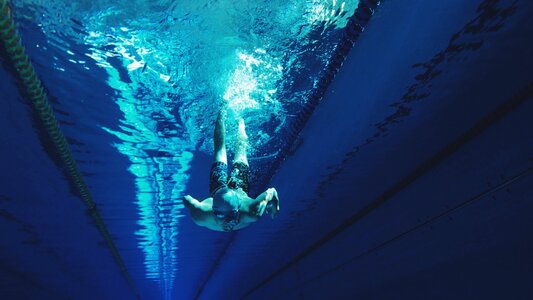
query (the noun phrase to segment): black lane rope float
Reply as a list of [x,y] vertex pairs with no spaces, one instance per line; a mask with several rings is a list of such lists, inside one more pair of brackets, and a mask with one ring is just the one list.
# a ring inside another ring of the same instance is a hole
[[303,107],[297,114],[295,118],[288,126],[283,128],[283,132],[280,135],[284,137],[277,156],[263,176],[260,177],[258,186],[266,187],[283,162],[298,146],[300,133],[307,123],[316,108],[320,103],[327,91],[331,83],[342,66],[349,53],[369,22],[381,3],[381,0],[360,0],[360,1],[354,13],[349,19],[342,36],[337,44],[328,60],[328,64],[324,68],[319,75],[319,79],[313,88],[309,97]]
[[15,24],[11,10],[6,0],[0,0],[0,39],[8,56],[14,67],[33,108],[37,114],[38,118],[42,123],[46,132],[55,148],[69,180],[86,206],[88,211],[110,250],[122,274],[132,289],[137,298],[140,298],[138,291],[114,242],[99,212],[88,188],[81,174],[73,157],[68,143],[64,135],[61,130],[50,105],[42,83],[38,77],[31,63],[23,45]]

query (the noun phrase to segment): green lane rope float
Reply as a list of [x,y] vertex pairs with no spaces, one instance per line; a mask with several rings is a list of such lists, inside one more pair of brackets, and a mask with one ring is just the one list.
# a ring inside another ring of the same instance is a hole
[[6,0],[0,0],[0,39],[4,47],[7,54],[13,65],[32,106],[43,125],[57,152],[63,165],[68,178],[85,204],[88,210],[111,252],[120,270],[136,296],[140,299],[137,289],[115,244],[109,232],[106,227],[80,171],[77,166],[67,141],[59,126],[58,122],[55,118],[42,84],[37,75],[26,53],[19,34],[18,34],[11,10]]

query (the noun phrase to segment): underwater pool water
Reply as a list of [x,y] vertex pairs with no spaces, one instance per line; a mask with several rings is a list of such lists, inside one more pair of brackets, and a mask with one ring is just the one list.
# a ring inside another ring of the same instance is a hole
[[[180,197],[203,186],[207,195],[207,182],[200,182],[204,177],[195,174],[208,172],[205,166],[212,152],[212,134],[215,116],[222,105],[229,108],[229,149],[232,149],[236,120],[239,116],[245,119],[250,140],[250,159],[254,176],[260,176],[264,166],[274,159],[283,140],[281,128],[288,126],[306,103],[358,2],[329,0],[269,1],[53,1],[21,0],[12,3],[23,41],[51,97],[57,116],[96,198],[107,225],[116,237],[129,268],[136,278],[143,277],[156,283],[167,299],[171,298],[179,270],[198,264],[191,253],[179,252],[188,229],[179,220],[186,215]],[[118,175],[123,177],[123,184],[110,186],[103,184]],[[135,253],[142,253],[142,267],[136,264]],[[140,252],[127,252],[135,244]]]

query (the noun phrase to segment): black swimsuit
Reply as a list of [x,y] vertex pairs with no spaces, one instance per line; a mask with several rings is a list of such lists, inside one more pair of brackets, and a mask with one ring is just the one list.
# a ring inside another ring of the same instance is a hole
[[227,187],[231,189],[242,189],[246,193],[248,193],[249,187],[249,166],[241,162],[237,162],[233,163],[233,169],[229,178],[227,172],[228,167],[225,163],[217,161],[212,164],[210,175],[210,193],[212,197],[218,190],[222,188]]

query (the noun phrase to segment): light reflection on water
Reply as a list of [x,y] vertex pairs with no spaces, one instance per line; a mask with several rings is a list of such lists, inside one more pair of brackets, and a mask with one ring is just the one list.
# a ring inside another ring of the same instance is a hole
[[[228,126],[230,131],[228,147],[232,150],[232,123],[237,116],[245,117],[251,148],[251,159],[270,158],[275,154],[279,131],[301,108],[332,50],[339,33],[358,4],[358,0],[299,0],[247,1],[225,0],[221,1],[119,0],[110,2],[106,0],[14,0],[14,6],[37,23],[52,45],[64,51],[67,57],[73,56],[67,45],[74,43],[89,45],[90,52],[76,54],[94,62],[108,73],[107,85],[116,91],[113,100],[123,113],[117,128],[101,128],[121,140],[114,146],[132,162],[129,170],[135,177],[140,230],[136,232],[139,246],[145,254],[146,277],[157,281],[169,298],[179,264],[179,219],[185,214],[181,201],[189,179],[189,171],[193,151],[211,152],[214,119],[220,106],[225,102],[232,111]],[[56,62],[55,67],[58,72],[68,70],[68,64]],[[70,63],[83,64],[83,60],[70,59]]]

